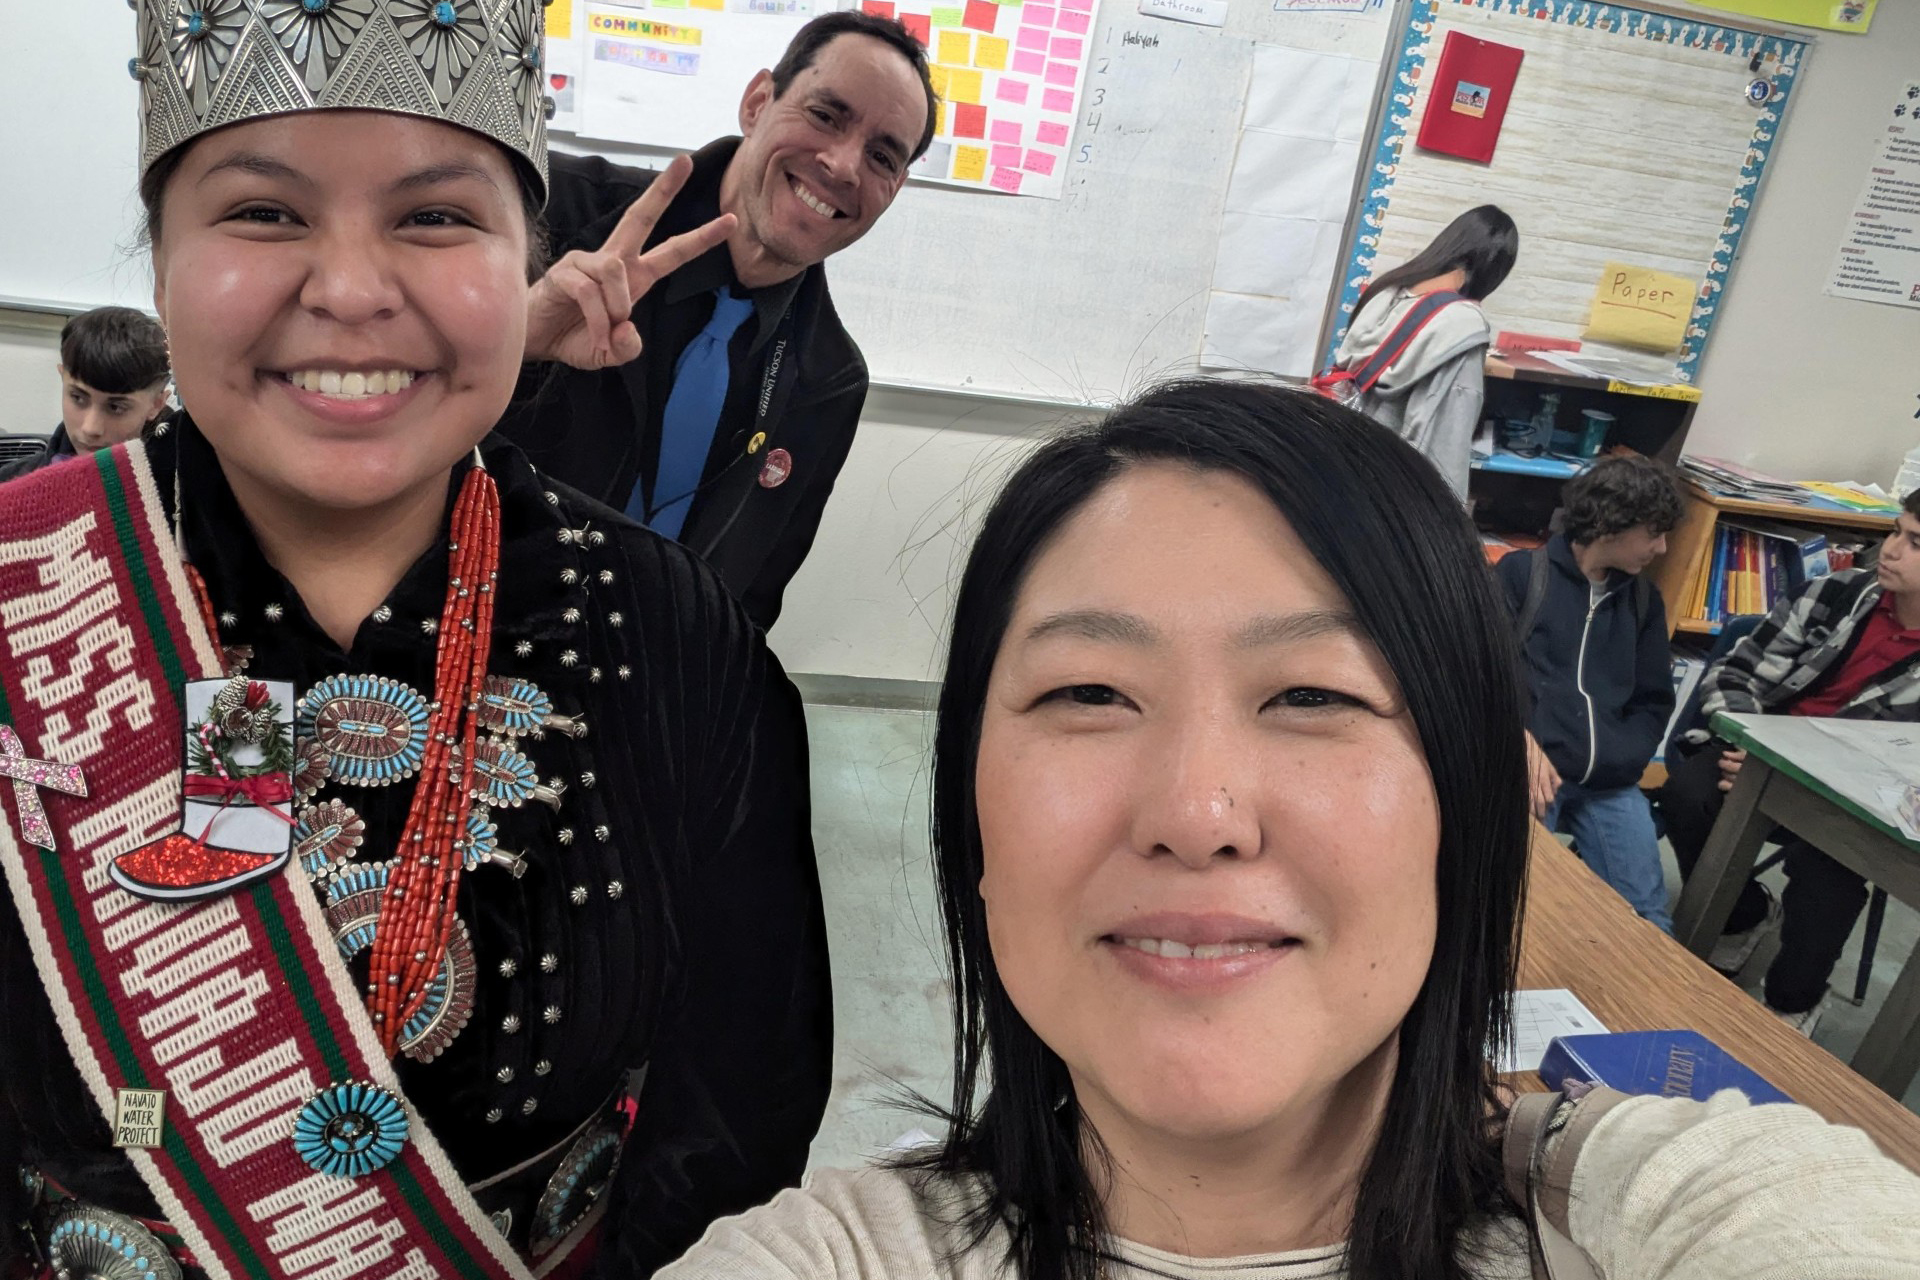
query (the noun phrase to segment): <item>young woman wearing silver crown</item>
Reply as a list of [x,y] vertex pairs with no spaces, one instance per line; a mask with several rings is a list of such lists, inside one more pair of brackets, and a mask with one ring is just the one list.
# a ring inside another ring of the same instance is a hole
[[[514,448],[488,437],[518,377],[546,183],[540,0],[138,0],[142,184],[160,313],[184,412],[161,437],[9,486],[0,517],[0,826],[11,918],[0,932],[1,1271],[104,1276],[646,1274],[684,1249],[714,1217],[761,1201],[799,1174],[828,1093],[830,1002],[820,901],[810,842],[804,726],[795,690],[718,580],[683,549],[538,476]],[[683,161],[628,216],[626,276],[600,282],[616,315],[657,277],[725,236],[726,219],[640,255],[636,250],[685,175]]]

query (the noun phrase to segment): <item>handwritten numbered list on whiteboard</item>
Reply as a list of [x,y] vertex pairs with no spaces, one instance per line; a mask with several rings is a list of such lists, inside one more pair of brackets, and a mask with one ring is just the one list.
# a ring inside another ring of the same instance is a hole
[[863,0],[864,11],[901,20],[928,48],[934,89],[940,100],[933,144],[911,172],[915,178],[965,188],[1058,199],[1063,194],[1072,129],[1079,107],[1098,0],[1030,0],[1003,4],[988,0],[968,0],[956,5],[925,4],[918,0]]

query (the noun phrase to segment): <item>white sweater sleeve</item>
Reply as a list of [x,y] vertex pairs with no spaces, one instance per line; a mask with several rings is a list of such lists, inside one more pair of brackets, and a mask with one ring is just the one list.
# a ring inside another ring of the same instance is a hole
[[802,1188],[785,1190],[767,1204],[715,1223],[686,1255],[656,1274],[655,1280],[971,1280],[988,1276],[982,1258],[955,1259],[944,1227],[926,1217],[909,1176],[883,1167],[854,1170],[822,1170],[809,1175]]
[[1920,1177],[1880,1153],[1870,1138],[1857,1129],[1831,1125],[1810,1109],[1786,1104],[1752,1106],[1737,1092],[1725,1091],[1704,1103],[1683,1099],[1637,1098],[1619,1105],[1594,1128],[1574,1171],[1568,1218],[1573,1240],[1591,1257],[1606,1280],[1920,1280]]

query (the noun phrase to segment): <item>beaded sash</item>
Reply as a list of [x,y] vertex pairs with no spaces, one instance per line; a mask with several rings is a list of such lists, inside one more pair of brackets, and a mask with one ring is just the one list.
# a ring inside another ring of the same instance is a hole
[[[155,1147],[132,1146],[126,1153],[201,1267],[215,1280],[274,1275],[302,1279],[531,1276],[487,1219],[432,1136],[407,1109],[396,1077],[305,878],[282,874],[228,896],[186,905],[145,902],[114,886],[106,871],[113,858],[170,831],[180,815],[181,689],[186,681],[220,674],[219,652],[200,615],[138,443],[40,472],[0,489],[0,722],[17,732],[27,758],[82,770],[86,795],[0,785],[0,864],[63,1036],[92,1099],[111,1121],[122,1090],[166,1090]],[[350,1106],[377,1094],[399,1111],[384,1117],[405,1139],[389,1164],[356,1178],[319,1172],[295,1149],[296,1115],[306,1124],[319,1100]],[[34,811],[44,811],[55,849],[35,847]]]

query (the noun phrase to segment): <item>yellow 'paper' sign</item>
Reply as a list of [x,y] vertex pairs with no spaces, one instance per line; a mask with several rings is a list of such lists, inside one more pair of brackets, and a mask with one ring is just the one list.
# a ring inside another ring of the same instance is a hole
[[545,33],[549,39],[571,39],[573,34],[572,27],[572,12],[573,0],[552,0],[545,12]]
[[1648,268],[1612,262],[1605,264],[1592,301],[1585,338],[1662,352],[1675,350],[1682,343],[1698,289],[1696,281]]

